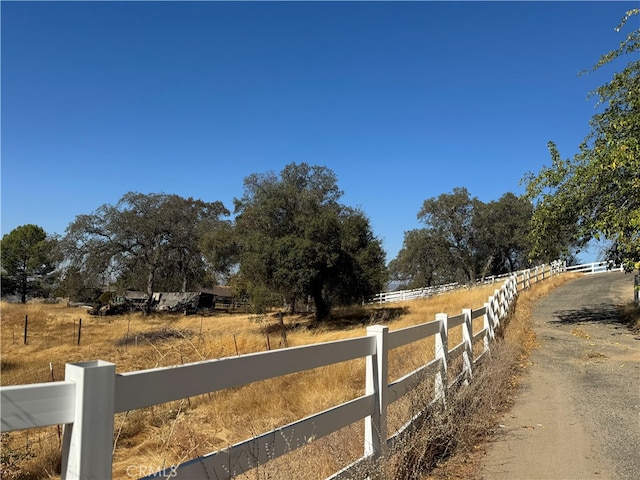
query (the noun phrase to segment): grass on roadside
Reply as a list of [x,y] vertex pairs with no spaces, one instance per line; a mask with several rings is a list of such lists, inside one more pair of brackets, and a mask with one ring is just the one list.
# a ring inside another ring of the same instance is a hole
[[630,304],[623,305],[619,307],[619,313],[622,320],[625,325],[634,333],[639,334],[640,332],[640,306],[638,306],[634,303],[628,303]]

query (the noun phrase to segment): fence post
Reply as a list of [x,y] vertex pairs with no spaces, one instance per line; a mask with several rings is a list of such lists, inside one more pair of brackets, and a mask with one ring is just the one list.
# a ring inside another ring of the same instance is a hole
[[511,279],[507,279],[504,284],[502,288],[502,299],[504,303],[504,311],[503,315],[506,317],[510,311],[511,301]]
[[437,335],[435,335],[435,358],[441,360],[441,367],[435,378],[435,399],[441,399],[446,408],[446,397],[448,386],[448,363],[449,359],[448,338],[448,315],[444,313],[436,314],[436,319],[439,323],[439,331]]
[[472,379],[474,359],[473,350],[473,332],[471,315],[472,311],[471,309],[463,309],[462,313],[464,316],[464,322],[462,326],[463,337],[463,341],[465,345],[465,349],[463,353],[463,366],[466,378],[469,383]]
[[493,320],[494,330],[500,327],[500,319],[501,321],[500,313],[499,290],[495,290],[493,295],[490,299],[490,303],[493,316]]
[[635,274],[634,279],[634,299],[636,306],[640,306],[640,276],[639,274]]
[[484,304],[485,309],[485,313],[483,317],[483,327],[486,331],[484,337],[484,352],[490,351],[490,345],[495,339],[494,325],[493,318],[493,313],[491,309],[491,297],[489,297],[489,303]]
[[508,286],[508,311],[511,311],[512,306],[513,308],[513,303],[517,295],[517,276],[512,276],[508,282],[507,284]]
[[502,301],[501,317],[505,319],[508,314],[509,308],[509,283],[507,280],[503,286],[501,290],[501,303]]
[[502,320],[505,316],[505,308],[504,293],[504,289],[499,289],[501,290],[495,290],[494,295],[496,299],[498,310],[498,317],[499,321],[503,321]]
[[388,387],[388,354],[387,349],[388,327],[379,325],[367,327],[367,336],[375,336],[376,346],[376,354],[366,357],[366,394],[376,394],[376,406],[374,414],[365,418],[365,433],[364,456],[371,456],[376,460],[385,454],[387,435],[387,404],[386,395]]
[[75,406],[74,423],[65,424],[62,455],[62,478],[68,480],[81,480],[90,479],[103,480],[112,478],[112,445],[114,418],[115,364],[99,360],[94,361],[66,364],[65,380],[75,382]]

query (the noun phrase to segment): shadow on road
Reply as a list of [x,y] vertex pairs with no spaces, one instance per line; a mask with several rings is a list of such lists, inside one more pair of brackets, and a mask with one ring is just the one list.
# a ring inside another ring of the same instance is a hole
[[608,304],[599,304],[572,310],[560,310],[553,313],[558,319],[548,322],[552,324],[570,324],[589,323],[626,325],[627,321],[621,314],[618,307]]

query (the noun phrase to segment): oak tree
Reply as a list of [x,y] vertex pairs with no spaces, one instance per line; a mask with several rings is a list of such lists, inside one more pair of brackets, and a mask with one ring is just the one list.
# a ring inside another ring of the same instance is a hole
[[122,286],[146,291],[150,302],[152,293],[160,288],[166,290],[185,290],[199,285],[204,278],[206,265],[198,243],[203,232],[215,229],[223,222],[221,217],[230,214],[221,202],[209,202],[167,194],[145,194],[129,191],[114,205],[104,204],[91,214],[78,215],[66,230],[65,249],[72,265],[90,276],[98,276],[104,285],[118,283]]
[[457,272],[451,272],[458,280],[474,283],[479,271],[479,266],[483,259],[478,258],[478,248],[476,227],[474,221],[475,215],[481,203],[476,197],[471,197],[467,189],[463,187],[455,187],[452,193],[447,193],[425,200],[422,207],[417,216],[420,221],[444,244],[447,257],[445,263],[453,265]]
[[340,204],[342,193],[338,187],[336,175],[327,167],[291,163],[279,173],[252,174],[244,180],[244,197],[235,200],[236,233],[239,244],[239,273],[242,280],[254,292],[275,291],[293,307],[298,299],[311,298],[314,302],[317,320],[324,320],[329,316],[332,304],[342,304],[365,299],[382,289],[385,274],[384,255],[380,241],[374,236],[366,216],[358,210]]
[[454,282],[472,283],[487,276],[511,272],[526,266],[530,246],[528,238],[529,224],[533,212],[530,201],[507,192],[498,200],[485,203],[470,195],[467,189],[458,187],[452,191],[424,201],[417,217],[426,227],[405,232],[404,244],[398,255],[390,264],[390,270],[395,280],[400,281],[405,287],[414,288]]
[[399,282],[405,288],[418,288],[444,284],[456,281],[456,268],[450,255],[445,240],[431,230],[422,228],[405,231],[403,245],[396,258],[389,263],[389,268],[392,279]]
[[507,192],[497,200],[482,204],[477,209],[474,219],[474,223],[477,239],[478,256],[485,261],[483,274],[497,275],[516,271],[525,268],[529,264],[528,254],[530,250],[529,234],[530,230],[530,223],[533,213],[533,207],[530,201],[523,197],[519,197],[511,192]]

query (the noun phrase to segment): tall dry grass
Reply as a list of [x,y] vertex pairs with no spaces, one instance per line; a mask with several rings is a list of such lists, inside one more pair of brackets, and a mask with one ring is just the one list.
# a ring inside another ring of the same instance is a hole
[[[65,363],[100,359],[115,363],[118,373],[274,349],[335,340],[365,335],[367,325],[383,322],[393,330],[433,320],[436,313],[458,314],[464,308],[480,308],[493,292],[495,285],[448,293],[427,299],[381,306],[354,307],[337,311],[335,322],[315,326],[307,315],[284,316],[284,336],[278,315],[215,314],[210,316],[152,315],[133,314],[114,317],[94,317],[77,308],[69,308],[62,304],[1,304],[1,384],[8,385],[63,380]],[[227,390],[120,414],[115,416],[113,478],[131,478],[132,466],[167,467],[230,445],[356,397],[364,393],[364,358]],[[325,478],[362,454],[362,422],[251,472],[250,478],[302,478]],[[59,428],[49,428],[5,434],[2,439],[2,478],[58,478],[60,469]],[[394,350],[390,354],[390,379],[398,378],[433,358],[433,338]],[[390,427],[397,427],[415,406],[410,403],[396,405],[391,413]],[[450,331],[450,348],[462,340],[459,327]],[[23,344],[25,315],[29,318],[27,344]],[[77,340],[79,318],[83,321],[79,346]],[[474,324],[474,332],[482,327],[481,322]]]

